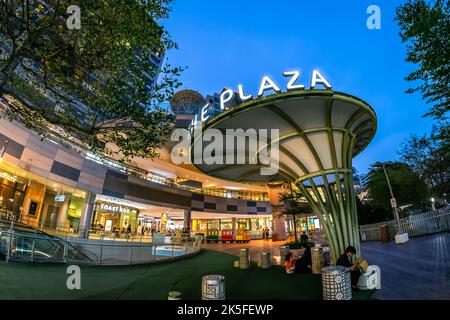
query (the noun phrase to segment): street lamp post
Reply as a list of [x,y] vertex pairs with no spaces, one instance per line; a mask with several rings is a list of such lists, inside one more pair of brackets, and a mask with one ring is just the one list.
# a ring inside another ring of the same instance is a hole
[[372,165],[375,167],[380,167],[382,168],[386,178],[390,193],[391,197],[390,202],[391,200],[391,207],[392,207],[394,211],[397,224],[397,233],[395,237],[395,242],[398,243],[404,243],[408,241],[409,240],[407,232],[404,232],[400,222],[399,214],[398,212],[396,200],[394,196],[393,192],[387,172],[386,167],[386,166],[392,164],[392,162],[377,162]]

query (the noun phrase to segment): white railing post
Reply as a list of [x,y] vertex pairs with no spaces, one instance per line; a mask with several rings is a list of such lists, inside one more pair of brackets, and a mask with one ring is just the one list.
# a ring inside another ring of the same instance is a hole
[[12,242],[12,236],[11,234],[7,235],[9,236],[9,241],[7,250],[7,254],[5,259],[6,263],[8,263],[10,259],[11,250]]
[[172,239],[172,258],[174,255],[174,244]]
[[134,247],[132,245],[131,250],[130,263],[132,266],[133,262],[133,251]]
[[35,240],[33,240],[32,245],[31,257],[30,258],[31,262],[34,262],[34,258],[35,246]]
[[100,250],[99,265],[103,264],[102,263],[103,248],[103,244],[101,242],[100,246]]
[[67,237],[64,245],[64,248],[63,259],[65,263],[67,262],[68,246],[68,240]]

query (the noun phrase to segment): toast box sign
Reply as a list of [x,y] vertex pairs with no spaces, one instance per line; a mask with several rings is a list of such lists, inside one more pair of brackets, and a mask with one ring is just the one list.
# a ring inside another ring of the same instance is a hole
[[[225,88],[220,95],[220,110],[223,111],[227,109],[225,105],[234,99],[237,94],[240,101],[243,102],[253,99],[253,94],[246,94],[242,84],[237,85],[237,92],[229,88]],[[306,85],[298,83],[300,76],[300,71],[284,71],[282,76],[289,79],[286,85],[286,91],[304,90]],[[281,91],[280,87],[268,76],[264,76],[261,81],[256,98],[260,98],[267,92],[271,91],[279,94]],[[331,89],[331,85],[317,70],[313,70],[310,80],[310,90],[314,90],[317,85],[321,85],[326,89]],[[200,109],[200,122],[202,123],[212,117],[209,102]],[[198,122],[198,115],[195,115],[195,119],[191,122],[191,127],[197,128]]]

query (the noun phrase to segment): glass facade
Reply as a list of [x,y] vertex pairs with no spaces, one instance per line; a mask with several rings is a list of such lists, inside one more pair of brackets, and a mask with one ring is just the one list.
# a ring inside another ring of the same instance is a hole
[[25,194],[25,190],[29,180],[19,177],[11,172],[0,168],[0,214],[8,217],[14,215],[16,218],[20,216],[22,208],[23,201]]
[[79,227],[80,219],[84,205],[86,192],[39,176],[19,168],[11,166],[4,162],[0,163],[0,216],[27,224],[52,234],[52,230],[76,233]]
[[93,222],[92,224],[95,229],[109,233],[136,233],[138,224],[138,218],[139,210],[135,208],[118,204],[105,202],[101,201],[97,201],[95,205],[95,212]]
[[191,232],[196,233],[205,233],[209,230],[213,230],[223,231],[228,230],[239,231],[245,231],[256,237],[261,236],[264,229],[267,228],[272,229],[272,217],[260,217],[258,218],[238,218],[216,219],[192,219]]

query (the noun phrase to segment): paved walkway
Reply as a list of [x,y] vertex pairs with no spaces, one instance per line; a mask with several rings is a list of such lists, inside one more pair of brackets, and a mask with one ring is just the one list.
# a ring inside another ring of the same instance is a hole
[[287,242],[285,241],[272,241],[268,239],[262,239],[260,240],[252,240],[248,243],[206,243],[202,245],[202,247],[213,250],[215,250],[238,256],[240,255],[240,249],[245,248],[249,248],[250,257],[252,261],[256,262],[259,261],[261,252],[266,251],[270,251],[273,263],[279,266],[280,262],[278,258],[274,259],[273,257],[280,257],[280,252],[279,247]]
[[[372,298],[379,299],[450,299],[450,233],[441,233],[409,239],[409,243],[398,245],[394,241],[384,243],[377,241],[361,243],[362,255],[368,260],[369,264],[379,265],[382,273],[382,289],[377,291]],[[279,256],[279,247],[284,241],[274,242],[267,240],[253,240],[247,244],[206,244],[205,248],[226,252],[238,256],[240,248],[249,248],[252,261],[258,261],[261,251],[270,250],[272,256]],[[279,263],[279,259],[274,259],[274,263]]]
[[381,269],[381,275],[382,289],[376,292],[373,298],[378,299],[450,299],[450,233],[440,233],[434,235],[412,238],[405,244],[398,245],[393,241],[386,243],[376,241],[372,242],[367,242],[362,244],[362,255],[366,257],[369,263],[379,265]]

